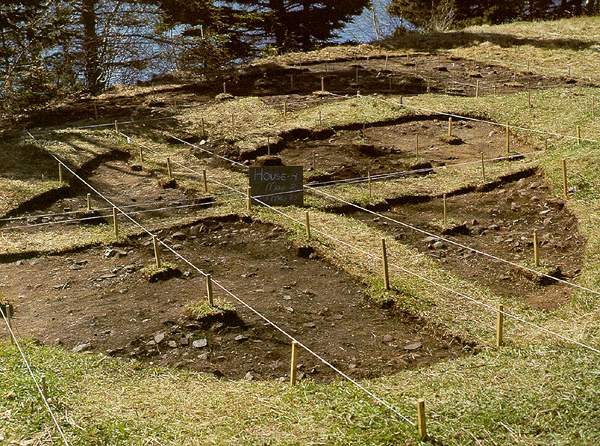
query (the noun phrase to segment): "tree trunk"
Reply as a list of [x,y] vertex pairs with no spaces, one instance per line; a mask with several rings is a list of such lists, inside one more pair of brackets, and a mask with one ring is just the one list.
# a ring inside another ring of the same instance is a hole
[[97,19],[96,8],[97,0],[83,0],[80,20],[84,31],[83,40],[83,45],[84,73],[86,85],[89,92],[94,95],[98,94],[103,91],[105,85],[102,79],[102,69],[100,65],[99,55],[100,43],[97,33]]

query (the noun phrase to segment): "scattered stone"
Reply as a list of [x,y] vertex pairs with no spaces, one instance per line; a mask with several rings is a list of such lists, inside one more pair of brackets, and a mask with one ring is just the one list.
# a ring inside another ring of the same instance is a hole
[[317,325],[313,322],[307,322],[309,323],[305,323],[304,322],[303,327],[308,328],[315,328],[316,326]]
[[415,342],[408,344],[403,347],[405,351],[406,350],[411,351],[416,350],[422,347],[422,343],[420,342]]
[[81,343],[73,348],[72,351],[75,353],[79,353],[91,350],[92,348],[92,344],[90,343]]
[[438,250],[443,249],[446,247],[445,243],[444,243],[440,241],[437,241],[431,245],[433,249]]
[[168,346],[171,348],[177,348],[178,345],[176,341],[172,340],[171,340],[168,342]]
[[244,379],[250,381],[254,379],[254,374],[253,376],[252,372],[249,371],[245,374]]
[[164,339],[165,338],[165,334],[162,332],[155,334],[153,339],[156,344],[157,344],[161,343]]
[[240,334],[235,337],[234,340],[240,342],[247,340],[248,338],[247,336],[243,335]]
[[206,347],[208,343],[206,338],[201,338],[203,339],[194,340],[192,343],[192,347],[197,348],[202,348]]
[[187,238],[186,234],[180,231],[178,231],[171,235],[171,238],[174,240],[184,240]]
[[394,339],[395,338],[391,335],[387,334],[385,335],[384,335],[382,339],[384,343],[389,343],[393,341]]

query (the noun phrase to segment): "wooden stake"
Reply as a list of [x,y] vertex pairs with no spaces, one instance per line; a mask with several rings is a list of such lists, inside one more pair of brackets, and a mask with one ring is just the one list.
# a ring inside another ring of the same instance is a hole
[[140,164],[143,164],[144,160],[143,153],[143,149],[140,145],[139,150],[139,158]]
[[290,89],[293,90],[295,89],[295,81],[294,76],[292,73],[290,76]]
[[203,172],[203,177],[204,189],[205,193],[208,193],[208,187],[207,176],[206,169],[204,169]]
[[415,144],[416,158],[420,157],[419,156],[419,136],[420,135],[416,134],[416,140]]
[[417,405],[417,423],[418,429],[419,439],[423,441],[427,439],[426,422],[425,408],[425,404],[424,400],[418,400]]
[[209,304],[212,308],[214,306],[213,289],[212,281],[212,277],[210,274],[206,275],[206,279],[207,299]]
[[291,345],[291,350],[290,373],[290,385],[295,387],[297,380],[297,347],[298,343],[294,340]]
[[385,57],[385,61],[384,70],[387,70],[388,68],[388,63],[389,57],[387,54]]
[[288,106],[287,100],[284,101],[283,112],[284,120],[288,119],[287,118]]
[[480,85],[480,81],[478,80],[476,81],[475,96],[477,98],[479,98]]
[[372,199],[372,184],[370,172],[369,170],[367,174],[368,178],[368,185],[369,195],[369,199]]
[[577,139],[577,143],[580,144],[581,144],[581,128],[578,124],[576,129]]
[[321,92],[324,92],[325,90],[325,77],[323,76],[321,76]]
[[572,76],[571,75],[571,65],[568,65],[568,77]]
[[115,132],[119,132],[118,126],[118,122],[116,119],[114,122],[114,126]]
[[268,135],[267,138],[267,154],[270,155],[271,155],[270,141],[270,137]]
[[118,241],[119,235],[118,217],[117,208],[115,207],[113,207],[113,219],[114,233],[115,239],[117,239]]
[[447,197],[445,193],[443,195],[443,225],[445,229],[447,222]]
[[89,213],[92,209],[91,204],[91,194],[89,193],[87,193],[86,198],[87,210]]
[[535,267],[539,267],[539,250],[538,239],[537,230],[533,230],[533,243],[534,261],[534,265]]
[[201,126],[203,140],[206,136],[205,127],[205,121],[203,117],[201,119]]
[[226,82],[223,82],[223,93],[227,94],[225,93],[227,93]]
[[502,304],[498,305],[496,327],[496,347],[500,347],[504,345],[503,335],[504,315],[504,308]]
[[319,110],[319,124],[321,127],[323,123],[322,120],[323,122],[322,117],[322,112],[323,111]]
[[592,100],[591,98],[592,103],[591,110],[592,114],[592,118],[595,118],[595,107],[596,109],[595,102],[595,96],[592,96]]
[[486,180],[485,167],[484,153],[482,151],[481,153],[481,159],[482,173],[482,177],[484,184]]
[[505,146],[507,155],[510,155],[510,127],[509,123],[506,123],[505,130]]
[[233,112],[231,115],[231,124],[234,129],[235,126],[235,115]]
[[498,94],[497,93],[497,86],[495,83],[493,86],[494,95]]
[[389,90],[391,93],[392,89],[392,85],[393,85],[392,81],[392,77],[390,75],[388,79],[389,83]]
[[388,265],[387,250],[386,245],[386,241],[383,237],[381,241],[382,243],[382,250],[383,264],[384,284],[385,290],[390,290],[389,275]]
[[426,88],[426,93],[430,93],[431,89],[430,87],[430,83],[428,79],[427,81]]
[[167,162],[166,160],[167,168],[167,174],[169,179],[171,179],[173,178],[172,173],[171,162],[169,157],[167,157]]
[[448,138],[450,138],[452,137],[452,133],[453,127],[452,117],[449,117],[448,120]]
[[40,385],[42,394],[46,397],[48,396],[48,392],[47,385],[46,376],[42,374],[40,377]]
[[247,211],[250,212],[252,208],[252,200],[251,191],[251,187],[247,187]]
[[568,192],[568,184],[567,167],[567,163],[566,159],[563,159],[562,162],[563,183],[563,194],[565,199],[569,199]]
[[316,155],[314,150],[312,153],[312,169],[314,170],[316,167]]
[[153,236],[153,245],[155,258],[155,262],[156,268],[160,269],[161,267],[161,259],[159,245],[156,236]]
[[[8,326],[9,335],[11,342],[11,344],[15,345],[15,341],[13,336],[12,325],[12,309],[10,304],[8,303],[7,303],[3,306],[4,310],[3,314],[6,320],[6,322]],[[2,312],[2,309],[0,309],[0,312]]]
[[63,182],[63,174],[62,165],[59,161],[58,163],[58,175],[59,183],[62,184]]
[[309,211],[306,211],[305,213],[306,231],[306,235],[308,240],[312,239],[311,238],[311,234],[310,217]]

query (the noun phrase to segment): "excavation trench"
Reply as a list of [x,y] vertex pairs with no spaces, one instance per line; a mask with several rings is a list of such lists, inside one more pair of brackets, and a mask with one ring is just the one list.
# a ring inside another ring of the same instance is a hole
[[[6,295],[14,296],[16,312],[14,322],[21,336],[33,337],[42,343],[136,359],[148,364],[187,368],[233,379],[286,379],[289,369],[290,340],[215,286],[215,300],[226,299],[235,304],[237,315],[220,319],[198,320],[191,318],[186,308],[190,303],[205,299],[205,279],[179,261],[182,277],[151,284],[141,270],[152,262],[152,248],[145,239],[137,244],[117,248],[100,248],[65,256],[41,258],[4,265],[1,274]],[[467,354],[472,348],[424,323],[393,308],[383,309],[369,301],[361,284],[314,255],[300,257],[284,231],[278,227],[231,217],[207,220],[195,226],[162,236],[182,254],[272,321],[353,377],[366,378],[390,374],[401,369],[424,366]],[[334,380],[335,372],[301,349],[298,368],[300,376],[322,381]],[[163,260],[172,260],[166,253]],[[20,280],[26,274],[29,281]]]

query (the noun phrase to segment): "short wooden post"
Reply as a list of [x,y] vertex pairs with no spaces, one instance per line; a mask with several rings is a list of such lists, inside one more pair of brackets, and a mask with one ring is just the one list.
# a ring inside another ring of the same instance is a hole
[[201,119],[201,124],[202,138],[204,139],[206,137],[205,126],[205,121],[203,117]]
[[399,98],[400,104],[401,106],[405,105],[403,103],[403,97],[402,94]]
[[252,200],[251,191],[251,187],[247,187],[247,211],[250,212],[252,208]]
[[268,135],[267,138],[267,154],[270,155],[271,155],[270,141],[270,137]]
[[114,122],[114,126],[115,132],[119,132],[118,123],[118,122],[116,119]]
[[533,230],[533,247],[534,261],[534,265],[535,267],[539,267],[539,250],[538,237],[537,230]]
[[430,81],[428,80],[427,79],[426,89],[426,93],[430,93],[431,89],[430,85]]
[[453,124],[452,117],[449,117],[448,120],[448,138],[451,138],[452,136]]
[[568,199],[568,182],[567,167],[567,163],[566,159],[563,159],[562,162],[563,183],[563,194],[565,199]]
[[494,95],[498,94],[497,93],[497,85],[495,84],[493,84],[493,87]]
[[60,162],[58,162],[58,179],[60,184],[64,183],[63,182],[63,172],[62,163]]
[[370,172],[369,170],[367,173],[368,184],[369,198],[370,199],[372,199],[372,184]]
[[319,110],[319,125],[321,126],[323,125],[323,121],[322,112],[323,111]]
[[285,121],[287,118],[288,109],[288,105],[287,100],[284,101],[283,110],[283,115]]
[[233,129],[235,126],[235,113],[232,112],[231,115],[231,125]]
[[212,307],[214,306],[213,289],[212,281],[212,277],[210,274],[206,275],[206,282],[207,296],[208,304]]
[[385,290],[390,290],[389,275],[388,263],[387,252],[386,241],[383,237],[381,241],[382,243],[382,252],[383,264],[384,286]]
[[389,76],[388,79],[389,86],[388,88],[389,92],[392,92],[392,87],[393,85],[392,80],[392,76]]
[[291,74],[290,77],[290,89],[293,90],[295,89],[295,79],[294,74]]
[[208,187],[207,176],[206,169],[204,169],[203,172],[203,177],[204,189],[205,193],[208,193]]
[[505,128],[505,146],[507,155],[510,155],[510,127],[509,123],[506,123]]
[[567,71],[568,73],[568,77],[572,76],[571,75],[571,66],[569,63]]
[[387,55],[386,54],[385,59],[384,70],[387,70],[388,68],[388,64],[389,56]]
[[116,207],[113,207],[113,219],[114,233],[115,239],[117,239],[118,241],[119,235],[118,214]]
[[171,162],[169,157],[168,156],[166,161],[167,169],[167,174],[169,179],[171,179],[173,178],[172,173]]
[[305,214],[305,226],[307,239],[309,240],[311,239],[311,235],[310,216],[309,211],[306,211]]
[[324,92],[325,90],[325,77],[323,76],[321,76],[321,92]]
[[417,405],[417,419],[418,433],[419,439],[423,441],[427,439],[426,420],[425,409],[425,400],[418,400]]
[[156,268],[160,269],[161,267],[161,260],[159,244],[157,239],[156,236],[153,236],[153,245],[155,258],[155,262]]
[[443,226],[446,227],[447,223],[447,196],[444,192],[443,197]]
[[482,151],[481,153],[481,159],[482,175],[482,179],[485,184],[486,179],[485,166],[485,164],[484,154]]
[[415,147],[415,155],[417,159],[419,156],[419,136],[420,135],[416,134]]
[[592,96],[591,101],[592,101],[591,110],[592,118],[595,118],[595,107],[596,109],[595,100],[595,96]]
[[88,212],[92,210],[91,201],[91,194],[89,193],[88,192],[86,196],[86,200],[87,210]]
[[504,315],[504,308],[501,303],[498,307],[497,311],[496,332],[496,347],[500,347],[504,345],[503,335]]
[[297,359],[298,353],[297,349],[298,345],[297,341],[293,340],[291,346],[291,350],[290,373],[290,385],[295,387],[297,380]]
[[576,129],[577,139],[577,143],[580,144],[581,144],[581,126],[579,125],[577,125]]
[[225,93],[226,95],[227,91],[226,82],[223,82],[223,93]]
[[478,80],[476,81],[475,96],[477,98],[479,98],[480,85],[480,81]]
[[143,149],[140,145],[139,150],[139,160],[140,164],[142,164],[144,163],[143,150]]

